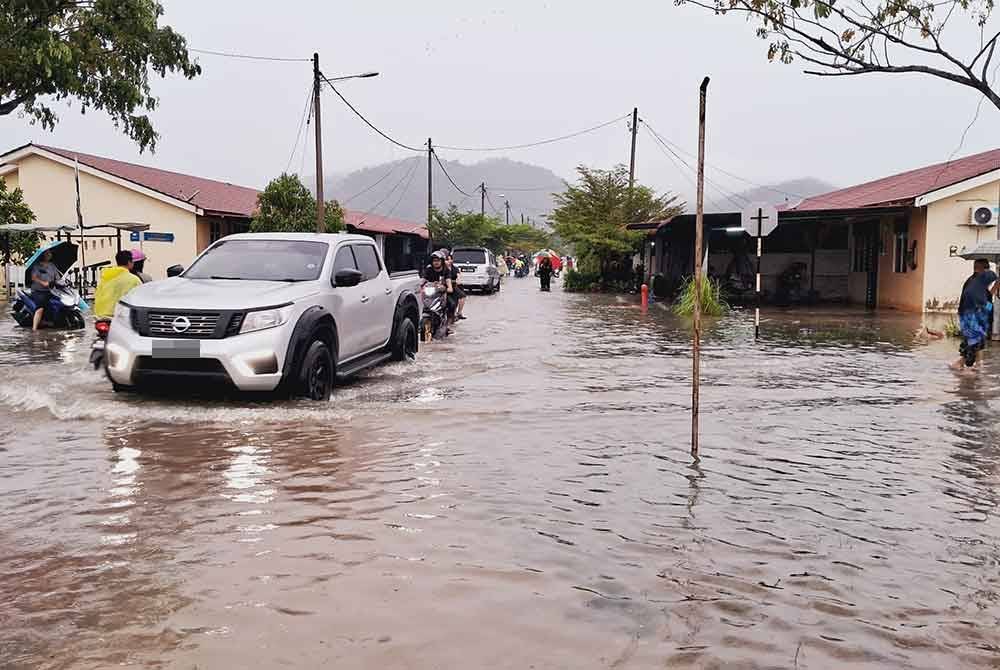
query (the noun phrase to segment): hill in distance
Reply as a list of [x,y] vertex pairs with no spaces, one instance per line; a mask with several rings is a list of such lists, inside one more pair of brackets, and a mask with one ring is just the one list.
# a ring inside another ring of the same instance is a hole
[[752,202],[764,202],[777,205],[786,202],[793,204],[799,200],[830,192],[838,188],[820,179],[809,177],[804,177],[785,181],[763,187],[752,188],[739,194],[740,198],[744,198]]
[[[436,162],[432,173],[434,205],[443,210],[453,203],[463,210],[478,212],[480,208],[479,185],[485,182],[488,199],[485,206],[486,213],[504,216],[504,199],[510,201],[510,222],[519,222],[522,214],[541,226],[541,216],[549,213],[553,207],[552,193],[563,192],[565,180],[546,168],[504,158],[496,158],[469,164],[453,161],[441,160],[448,174],[468,196],[457,191]],[[427,215],[427,155],[422,155],[369,167],[338,177],[329,178],[324,185],[326,198],[336,198],[347,209],[378,214],[415,222],[425,222]]]

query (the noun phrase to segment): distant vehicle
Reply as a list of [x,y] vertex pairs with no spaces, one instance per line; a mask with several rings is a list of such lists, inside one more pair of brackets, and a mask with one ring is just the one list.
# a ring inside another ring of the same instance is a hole
[[501,289],[501,280],[495,256],[492,251],[484,247],[457,247],[452,250],[454,265],[460,271],[458,283],[461,287],[471,289],[480,290],[487,294],[491,294]]
[[292,233],[250,233],[227,236],[206,249],[185,272],[179,265],[168,270],[169,279],[139,286],[117,305],[105,346],[105,368],[115,390],[146,386],[149,382],[173,379],[196,387],[204,380],[222,381],[244,391],[275,391],[321,400],[329,398],[334,382],[388,360],[402,360],[416,356],[421,305],[417,295],[421,279],[414,273],[390,277],[372,238],[360,235]]

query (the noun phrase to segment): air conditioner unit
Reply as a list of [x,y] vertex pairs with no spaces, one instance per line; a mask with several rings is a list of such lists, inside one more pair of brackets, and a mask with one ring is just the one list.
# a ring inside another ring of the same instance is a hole
[[996,226],[1000,217],[1000,207],[979,206],[970,208],[970,216],[969,225],[976,226]]

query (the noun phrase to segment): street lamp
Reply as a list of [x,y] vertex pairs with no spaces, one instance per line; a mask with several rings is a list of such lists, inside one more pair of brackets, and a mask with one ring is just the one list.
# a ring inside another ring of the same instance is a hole
[[327,81],[331,82],[335,82],[353,79],[378,77],[380,73],[375,71],[368,72],[331,78],[328,78]]

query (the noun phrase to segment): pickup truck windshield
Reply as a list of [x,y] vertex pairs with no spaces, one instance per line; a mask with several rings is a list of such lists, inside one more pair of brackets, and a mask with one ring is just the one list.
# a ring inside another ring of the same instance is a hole
[[309,281],[318,279],[328,250],[327,243],[295,240],[265,240],[239,239],[221,241],[205,253],[182,275],[187,279],[218,279],[272,281]]
[[458,249],[453,252],[453,259],[456,264],[486,264],[486,256],[484,251],[472,249]]

